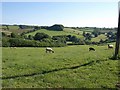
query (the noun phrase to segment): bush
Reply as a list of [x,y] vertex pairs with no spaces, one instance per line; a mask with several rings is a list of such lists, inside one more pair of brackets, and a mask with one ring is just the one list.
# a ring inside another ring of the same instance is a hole
[[3,41],[2,46],[5,47],[59,47],[66,46],[66,44],[61,42],[56,41],[51,39],[50,41],[50,39],[46,39],[42,41],[28,40],[23,39],[19,38],[2,38],[2,43]]
[[2,47],[9,47],[10,46],[9,39],[7,38],[2,38]]
[[59,31],[63,31],[64,27],[65,26],[61,25],[56,24],[52,26],[47,28],[49,30],[54,30]]
[[2,33],[2,37],[3,37],[7,36],[3,31]]
[[34,37],[34,40],[39,40],[40,41],[45,38],[50,38],[50,36],[44,33],[36,33]]
[[16,38],[18,35],[14,33],[11,33],[11,37],[14,38]]

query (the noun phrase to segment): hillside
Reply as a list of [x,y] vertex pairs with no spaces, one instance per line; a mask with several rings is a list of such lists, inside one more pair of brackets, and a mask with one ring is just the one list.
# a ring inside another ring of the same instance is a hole
[[[51,36],[64,35],[74,35],[78,37],[79,38],[83,38],[82,33],[82,32],[77,30],[65,28],[64,29],[63,31],[56,31],[52,30],[54,31],[44,29],[36,30],[38,31],[31,32],[25,35],[28,35],[26,36],[30,35],[34,36],[35,34],[39,32],[44,33],[45,33]],[[78,33],[79,33],[79,34],[78,35]]]
[[89,52],[88,49],[91,46],[87,45],[78,45],[78,46],[58,47],[52,49],[56,52],[54,53],[47,53],[45,52],[45,48],[17,48],[3,48],[2,53],[3,53],[2,60],[3,64],[2,67],[2,71],[3,79],[2,86],[8,88],[6,87],[18,88],[20,87],[25,88],[29,87],[30,88],[34,88],[32,87],[39,88],[89,88],[101,88],[101,90],[103,90],[109,88],[115,88],[115,86],[118,81],[118,60],[110,60],[109,57],[113,56],[114,49],[107,49],[107,45],[103,46],[92,46],[96,49],[95,53],[94,51]]
[[99,42],[102,38],[102,40],[106,40],[107,38],[108,37],[103,34],[99,35],[98,37],[92,38],[92,40],[90,41]]
[[[15,33],[15,34],[20,36],[18,37],[25,37],[23,38],[33,40],[36,33],[44,33],[52,37],[55,36],[62,36],[66,35],[70,38],[68,39],[71,39],[70,42],[70,44],[72,39],[72,43],[73,42],[78,43],[78,41],[80,45],[80,43],[83,44],[89,44],[93,42],[98,42],[98,44],[100,40],[101,40],[105,41],[105,44],[107,41],[107,43],[111,41],[115,41],[115,35],[116,29],[114,28],[103,28],[87,27],[64,27],[60,25],[60,26],[59,28],[59,25],[53,25],[53,27],[51,26],[52,27],[44,26],[37,26],[21,25],[2,25],[4,26],[0,26],[0,30],[10,37],[11,37],[11,33]],[[96,33],[96,37],[95,34],[93,34],[93,32]],[[70,34],[72,37],[72,38],[69,37]],[[69,43],[69,40],[66,42]],[[61,26],[62,28],[61,30],[60,28]],[[86,41],[85,43],[84,41],[85,39]],[[108,40],[106,41],[107,40],[105,39],[110,39]],[[48,41],[49,40],[45,41],[48,42]],[[112,38],[111,36],[112,34]],[[82,41],[80,41],[81,39]]]
[[9,34],[13,32],[13,33],[20,34],[24,32],[26,32],[32,30],[34,28],[21,29],[20,30],[19,26],[9,25],[8,28],[8,30],[6,26],[0,26],[0,31],[5,32],[7,34]]

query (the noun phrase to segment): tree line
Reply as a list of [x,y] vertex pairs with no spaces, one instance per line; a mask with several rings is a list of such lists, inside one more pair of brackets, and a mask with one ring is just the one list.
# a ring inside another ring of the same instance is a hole
[[[84,44],[88,45],[92,44],[96,45],[105,43],[114,42],[116,39],[116,33],[114,33],[110,31],[105,34],[105,33],[100,32],[100,30],[97,30],[97,29],[90,33],[83,31],[83,33],[84,39],[82,39],[72,35],[64,35],[52,36],[52,37],[44,33],[36,33],[34,36],[30,35],[27,36],[26,33],[34,32],[34,31],[42,29],[53,30],[55,30],[60,31],[64,29],[64,26],[62,25],[56,24],[54,25],[49,27],[47,26],[33,26],[23,25],[19,25],[19,28],[22,29],[33,28],[33,30],[30,30],[19,35],[15,33],[11,33],[10,37],[9,35],[8,37],[3,31],[2,34],[2,46],[5,47],[9,46],[12,47],[44,47],[48,46],[53,47],[59,47],[69,45],[86,45]],[[92,42],[91,39],[99,36],[100,34],[104,34],[108,37],[107,38],[106,40],[102,40],[102,39],[98,42]],[[9,26],[7,25],[3,25],[7,27],[9,31]],[[67,42],[71,42],[72,43],[67,43]]]
[[[52,37],[44,33],[39,33],[39,32],[34,35],[35,36],[30,35],[26,36],[27,35],[18,35],[14,33],[11,33],[11,35],[9,38],[3,31],[2,34],[2,46],[5,47],[49,47],[47,46],[54,47],[62,47],[68,45],[91,45],[89,44],[97,45],[105,43],[114,42],[116,38],[116,34],[111,32],[109,32],[105,35],[109,38],[105,40],[102,40],[102,39],[98,42],[92,42],[91,39],[92,37],[90,33],[83,33],[83,35],[85,39],[81,39],[76,37],[77,36],[68,35],[64,35],[52,36]],[[68,42],[73,42],[71,43],[66,43]],[[93,33],[93,34],[97,35],[94,33]],[[98,35],[100,35],[99,33]]]

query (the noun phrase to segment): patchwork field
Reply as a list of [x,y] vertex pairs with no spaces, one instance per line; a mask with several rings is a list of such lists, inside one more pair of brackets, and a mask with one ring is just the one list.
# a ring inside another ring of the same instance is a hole
[[2,83],[2,87],[4,87],[19,88],[17,87],[26,88],[34,87],[41,88],[69,88],[67,87],[74,88],[115,88],[115,86],[118,81],[118,60],[110,60],[109,58],[113,55],[114,51],[114,49],[107,49],[107,45],[103,46],[93,46],[96,50],[97,51],[90,51],[89,53],[88,48],[91,47],[91,46],[85,45],[77,46],[57,47],[52,48],[56,52],[54,53],[47,53],[45,52],[45,48],[30,48],[32,47],[26,48],[2,48],[2,73],[3,77],[2,78],[3,82]]

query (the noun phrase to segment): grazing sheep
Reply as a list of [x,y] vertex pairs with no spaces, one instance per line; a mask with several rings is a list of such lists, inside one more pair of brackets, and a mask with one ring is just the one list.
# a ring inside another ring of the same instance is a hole
[[16,49],[18,47],[9,47],[12,48]]
[[90,46],[89,51],[95,51],[95,49],[91,47]]
[[108,49],[111,48],[113,48],[113,45],[108,44]]
[[18,47],[13,47],[11,48],[16,49]]
[[54,50],[51,48],[47,47],[46,49],[46,53],[49,52],[50,54],[50,52],[54,53]]

